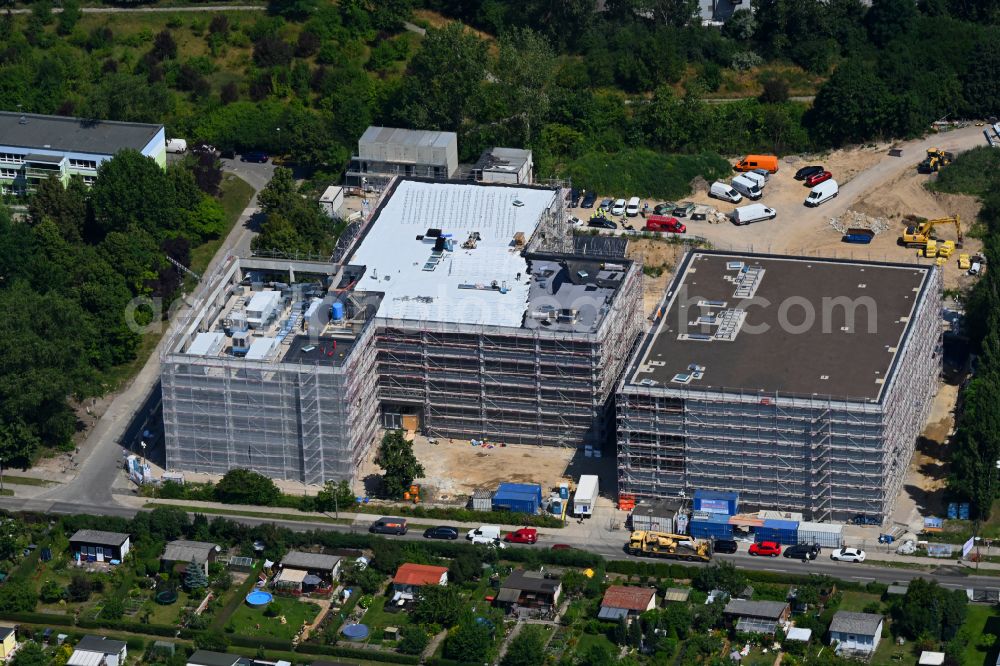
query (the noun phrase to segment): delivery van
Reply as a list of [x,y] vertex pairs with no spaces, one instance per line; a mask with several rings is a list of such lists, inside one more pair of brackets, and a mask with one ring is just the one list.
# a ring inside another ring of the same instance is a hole
[[767,183],[767,179],[762,175],[756,171],[747,171],[749,172],[742,173],[740,177],[749,179],[757,183],[758,187],[763,190]]
[[741,194],[734,189],[727,183],[720,181],[716,181],[711,186],[709,192],[709,196],[733,203],[739,203],[743,198]]
[[491,542],[500,539],[501,533],[500,527],[496,525],[485,525],[468,531],[466,538],[474,543],[480,543]]
[[185,139],[177,138],[167,140],[166,145],[166,152],[178,154],[183,153],[187,151],[187,143]]
[[774,219],[777,211],[762,204],[752,204],[750,205],[737,208],[729,215],[734,224],[741,226],[764,220]]
[[812,189],[804,202],[805,206],[815,207],[837,196],[839,192],[839,187],[837,182],[831,179],[819,184]]
[[648,231],[674,233],[686,233],[686,226],[673,217],[658,215],[650,215],[646,221],[645,229]]
[[777,173],[778,169],[778,158],[773,155],[748,155],[738,162],[733,169],[744,172],[751,171],[758,168],[765,169],[771,173]]
[[762,191],[759,185],[753,180],[740,175],[733,179],[731,184],[733,189],[749,199],[756,200],[762,198]]

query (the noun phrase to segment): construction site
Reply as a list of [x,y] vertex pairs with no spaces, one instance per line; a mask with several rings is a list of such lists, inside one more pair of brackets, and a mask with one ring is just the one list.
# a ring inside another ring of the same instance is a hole
[[676,497],[701,489],[738,492],[745,507],[802,513],[812,520],[842,520],[862,515],[880,518],[887,514],[900,491],[917,436],[924,423],[941,368],[941,277],[938,267],[742,253],[696,251],[686,255],[655,314],[656,322],[632,357],[617,395],[619,493],[626,498]]
[[382,427],[418,430],[432,436],[576,447],[613,441],[612,394],[643,327],[641,269],[635,262],[574,254],[561,187],[493,185],[394,179],[338,254],[344,259],[330,264],[231,258],[205,283],[189,315],[172,330],[161,356],[167,468],[220,474],[241,466],[278,478],[318,485],[328,480],[353,479]]

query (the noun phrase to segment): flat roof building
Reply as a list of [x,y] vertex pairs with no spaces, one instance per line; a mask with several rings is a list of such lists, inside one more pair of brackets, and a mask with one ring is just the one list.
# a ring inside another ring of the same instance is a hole
[[365,186],[375,189],[382,189],[394,177],[412,177],[444,180],[453,177],[458,169],[458,143],[457,134],[453,132],[369,126],[358,141],[358,154],[352,157],[345,176],[345,182],[349,185],[359,187]]
[[515,148],[494,147],[484,151],[473,168],[473,179],[478,182],[490,182],[520,184],[529,184],[533,181],[534,173],[533,155],[531,150]]
[[813,520],[844,519],[859,514],[885,516],[900,487],[940,371],[940,276],[935,267],[695,250],[685,257],[658,310],[656,323],[633,355],[618,392],[619,491],[642,497],[672,497],[699,489],[739,492],[742,507],[801,512]]
[[52,177],[60,179],[65,186],[73,176],[78,176],[88,185],[94,183],[99,165],[123,149],[133,149],[154,160],[163,168],[166,164],[165,133],[162,125],[94,120],[68,117],[0,111],[0,193],[22,195],[34,191],[40,181]]
[[432,436],[485,439],[499,442],[561,445],[602,444],[610,440],[612,426],[610,400],[629,353],[642,330],[641,267],[624,258],[615,261],[572,253],[572,238],[561,188],[393,179],[369,214],[342,236],[331,264],[232,258],[207,280],[189,317],[174,328],[161,359],[168,468],[221,474],[233,467],[245,467],[276,477],[315,483],[352,478],[376,436],[377,427],[419,429]]
[[163,555],[161,557],[161,562],[169,566],[179,563],[190,566],[192,562],[197,566],[201,567],[206,575],[208,574],[209,564],[215,561],[221,551],[221,547],[214,543],[177,539],[166,544]]

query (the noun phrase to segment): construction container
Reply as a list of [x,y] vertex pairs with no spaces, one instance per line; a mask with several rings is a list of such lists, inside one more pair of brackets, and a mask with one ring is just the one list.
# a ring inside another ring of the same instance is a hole
[[772,541],[786,545],[793,545],[798,543],[798,529],[799,523],[795,521],[781,520],[772,520],[764,520],[763,526],[755,529],[755,534],[757,542],[764,541]]
[[472,509],[476,511],[492,511],[492,500],[494,493],[492,490],[480,488],[482,489],[475,489],[472,495]]
[[826,548],[838,548],[842,546],[843,540],[843,524],[837,524],[817,523],[811,522],[800,522],[798,528],[798,543],[803,544],[816,544]]
[[729,516],[737,514],[739,499],[738,493],[732,492],[725,492],[706,490],[696,490],[694,496],[694,510],[717,514],[721,514]]
[[728,523],[728,516],[715,513],[697,513],[697,520],[693,515],[690,525],[690,533],[692,537],[707,539],[731,539],[733,532],[733,526]]
[[592,515],[595,504],[597,500],[599,488],[599,478],[595,475],[582,475],[579,480],[573,500],[573,514],[581,517]]
[[665,499],[660,501],[644,502],[635,507],[630,515],[631,529],[636,530],[647,530],[674,533],[681,533],[680,528],[675,529],[677,515],[683,505],[683,501],[678,499]]
[[535,484],[501,483],[492,498],[492,511],[507,511],[532,514],[537,513],[542,501],[541,485]]

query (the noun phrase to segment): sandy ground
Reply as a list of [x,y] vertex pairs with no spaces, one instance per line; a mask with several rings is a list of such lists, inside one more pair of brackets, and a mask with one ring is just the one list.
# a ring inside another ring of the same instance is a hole
[[[572,448],[519,445],[495,446],[491,448],[473,447],[468,440],[440,439],[433,445],[425,435],[413,435],[415,456],[425,468],[425,477],[416,480],[422,487],[422,501],[447,504],[456,503],[463,504],[476,488],[495,489],[500,482],[539,483],[545,495],[562,481],[576,480],[580,474],[598,474],[603,488],[612,488],[617,476],[615,457],[606,451],[601,458],[586,457],[583,451]],[[370,475],[377,475],[382,472],[372,461],[374,449],[358,473],[359,485]]]

